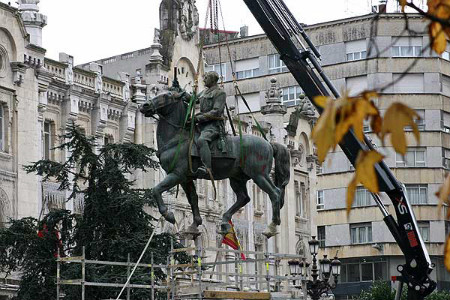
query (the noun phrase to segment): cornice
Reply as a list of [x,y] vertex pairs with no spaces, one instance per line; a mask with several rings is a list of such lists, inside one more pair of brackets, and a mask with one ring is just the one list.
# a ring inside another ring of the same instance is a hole
[[[358,16],[335,20],[324,22],[308,25],[303,25],[306,32],[319,29],[333,27],[345,24],[355,23],[372,20],[378,16],[379,20],[386,19],[405,19],[405,15],[402,13],[387,13],[385,14],[369,14]],[[267,40],[266,34],[259,34],[250,36],[229,41],[230,45],[256,41],[261,40]],[[220,45],[221,47],[225,45],[225,42],[204,45],[204,49],[212,49],[216,48]],[[423,19],[424,17],[419,14],[407,14],[408,19]]]

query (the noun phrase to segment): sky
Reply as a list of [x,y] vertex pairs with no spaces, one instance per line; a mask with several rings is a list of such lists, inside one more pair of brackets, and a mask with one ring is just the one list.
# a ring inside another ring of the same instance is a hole
[[[159,28],[159,8],[160,0],[40,0],[40,12],[46,15],[48,19],[48,23],[43,32],[43,47],[47,49],[47,57],[57,60],[61,51],[74,56],[76,65],[143,48],[149,47],[153,40],[154,28]],[[318,1],[304,0],[284,0],[300,23],[313,24],[356,15],[368,14],[371,3],[379,2],[375,0],[322,0]],[[241,26],[248,25],[251,35],[261,33],[261,29],[245,4],[243,0],[222,0],[222,8],[224,17],[225,29],[238,31]],[[200,26],[203,28],[208,0],[196,0],[200,15]],[[14,0],[0,0],[2,2],[11,2],[13,6],[17,6]]]

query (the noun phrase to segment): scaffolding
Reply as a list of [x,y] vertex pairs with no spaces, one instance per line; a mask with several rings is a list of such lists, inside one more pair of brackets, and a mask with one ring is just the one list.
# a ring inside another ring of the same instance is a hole
[[[303,278],[281,273],[285,261],[295,259],[302,259],[299,255],[282,254],[250,251],[240,251],[221,248],[203,248],[198,236],[196,243],[197,247],[174,249],[172,245],[166,264],[153,264],[153,252],[149,263],[139,263],[137,268],[144,268],[151,274],[148,284],[139,284],[127,283],[126,288],[126,299],[131,300],[131,289],[149,289],[151,293],[151,300],[155,300],[155,291],[167,291],[167,300],[200,299],[274,299],[273,294],[283,292],[291,292],[292,282],[301,282]],[[123,288],[126,283],[118,283],[92,282],[86,279],[86,265],[105,265],[126,267],[128,276],[135,263],[131,262],[128,255],[128,262],[115,262],[91,260],[87,259],[83,248],[83,256],[75,257],[61,257],[57,259],[57,300],[62,299],[61,285],[73,285],[81,287],[81,300],[85,300],[85,292],[87,287],[100,287]],[[81,279],[61,279],[61,269],[67,264],[81,264]],[[183,264],[177,263],[175,255],[182,252],[190,254],[191,262]],[[154,273],[156,269],[162,270],[167,278],[156,285]],[[207,253],[215,253],[214,261],[208,261]],[[300,299],[298,291],[296,299]]]

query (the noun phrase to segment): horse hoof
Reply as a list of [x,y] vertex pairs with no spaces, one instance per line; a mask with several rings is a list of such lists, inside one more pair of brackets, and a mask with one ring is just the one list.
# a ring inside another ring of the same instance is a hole
[[201,232],[200,232],[195,224],[193,224],[186,228],[186,230],[180,233],[180,236],[185,237],[183,238],[195,240],[197,237],[201,235]]
[[220,231],[219,233],[223,235],[225,235],[229,233],[231,231],[232,227],[229,223],[225,223],[225,222],[221,224]]
[[190,226],[186,228],[185,233],[195,235],[200,234],[200,232],[197,226],[193,224],[190,225]]
[[267,230],[262,234],[268,239],[272,237],[277,235],[280,232],[277,232],[277,226],[273,223],[272,223],[268,226]]
[[175,217],[173,213],[174,212],[167,212],[168,213],[164,214],[164,217],[169,223],[174,224],[176,223]]

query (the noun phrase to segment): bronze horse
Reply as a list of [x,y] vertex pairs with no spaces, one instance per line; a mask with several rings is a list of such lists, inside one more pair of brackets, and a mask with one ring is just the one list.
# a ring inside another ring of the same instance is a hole
[[[230,228],[229,221],[236,212],[251,201],[247,191],[246,183],[250,179],[265,192],[269,195],[272,205],[273,214],[272,221],[265,233],[267,237],[275,236],[276,232],[276,226],[281,224],[280,211],[284,204],[284,192],[290,178],[290,156],[286,147],[277,143],[270,143],[262,138],[252,135],[242,135],[242,143],[239,136],[227,138],[228,143],[232,143],[233,154],[234,159],[212,157],[212,172],[215,180],[221,180],[229,178],[231,186],[237,197],[237,201],[224,213],[221,226],[221,232],[226,233]],[[159,116],[157,131],[158,154],[161,166],[166,171],[167,175],[158,185],[153,188],[153,196],[157,203],[159,211],[168,222],[175,223],[174,213],[169,211],[163,201],[162,194],[179,184],[185,192],[193,213],[193,223],[188,227],[188,232],[198,232],[197,227],[202,224],[194,181],[199,178],[191,172],[188,159],[190,143],[189,128],[184,129],[184,124],[188,110],[187,101],[190,97],[186,93],[168,92],[155,97],[141,106],[140,110],[146,117]],[[202,163],[198,157],[192,157],[192,169],[196,170]],[[273,182],[270,176],[274,159],[275,161],[275,174]]]

